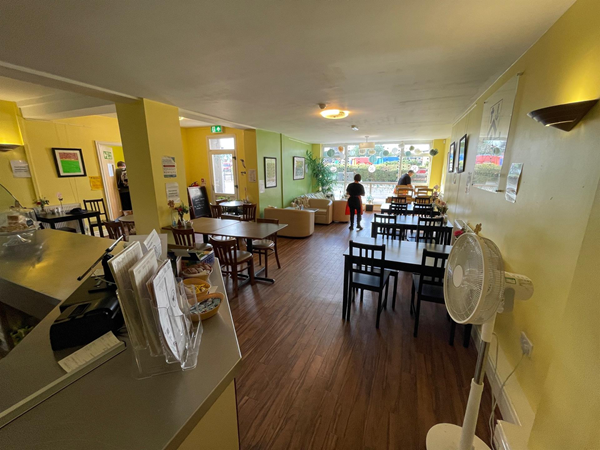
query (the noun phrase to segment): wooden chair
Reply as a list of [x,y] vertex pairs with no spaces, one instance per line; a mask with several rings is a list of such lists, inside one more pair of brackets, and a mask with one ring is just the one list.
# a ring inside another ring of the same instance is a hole
[[[252,240],[252,252],[259,255],[259,264],[262,264],[262,258],[264,255],[265,263],[265,276],[268,277],[268,257],[270,254],[274,254],[276,258],[278,268],[280,269],[281,267],[278,255],[277,242],[277,233],[271,235],[264,239],[256,240]],[[279,224],[279,219],[263,219],[259,218],[255,220],[258,223],[266,223]]]
[[434,189],[427,187],[415,187],[415,193],[417,197],[422,196],[429,196],[429,197],[433,196]]
[[378,293],[378,302],[377,309],[376,328],[379,328],[381,310],[386,309],[389,286],[389,281],[390,277],[394,277],[393,303],[395,304],[397,290],[398,272],[382,268],[385,257],[386,245],[376,245],[357,243],[351,240],[349,243],[350,257],[350,297],[347,310],[347,319],[350,320],[350,303],[355,297],[357,290],[361,290],[361,303],[363,299],[364,290],[366,290]]
[[111,239],[115,239],[115,240],[119,238],[125,234],[124,229],[122,226],[121,222],[108,221],[103,223],[108,233],[108,237]]
[[[424,249],[423,252],[420,273],[412,275],[413,279],[410,309],[410,314],[414,316],[415,321],[413,335],[417,338],[419,323],[421,302],[426,301],[440,304],[444,304],[443,284],[444,280],[446,263],[449,255],[444,253],[435,252]],[[456,323],[450,318],[451,326],[449,344],[453,345],[455,333]],[[465,329],[465,337],[463,345],[468,348],[468,339],[471,333],[471,325],[467,325]],[[433,264],[428,264],[428,259],[433,262]],[[415,303],[415,293],[416,295],[416,306]]]
[[195,248],[195,233],[193,228],[172,228],[172,231],[176,245],[180,246],[184,246],[187,248]]
[[107,213],[103,197],[99,199],[83,200],[84,204],[84,209],[89,210],[98,211],[100,214],[100,219],[97,223],[92,223],[90,216],[87,219],[91,235],[94,236],[94,228],[99,228],[103,226],[103,222],[108,222],[109,220]]
[[408,204],[404,203],[391,203],[390,206],[389,210],[389,214],[398,215],[407,215],[408,209]]
[[374,214],[374,217],[372,226],[376,226],[376,234],[388,238],[396,239],[397,235],[397,229],[390,227],[381,227],[376,224],[385,224],[387,225],[396,224],[397,216],[392,214],[388,215],[382,214]]
[[400,195],[402,196],[396,196],[391,198],[391,203],[394,204],[408,204],[408,196],[404,195]]
[[234,297],[237,297],[239,288],[238,283],[239,273],[247,269],[252,286],[255,284],[254,273],[254,260],[251,252],[237,250],[236,239],[216,240],[211,237],[209,241],[213,247],[217,258],[218,258],[221,266],[222,272],[231,276],[234,284]]
[[220,219],[223,213],[222,208],[219,204],[210,204],[211,217]]
[[420,242],[438,244],[442,244],[444,239],[443,230],[443,218],[419,217],[418,219],[417,232],[415,240],[418,244]]
[[128,240],[128,236],[137,234],[136,233],[135,224],[134,222],[125,221],[121,221],[118,223],[120,223],[123,229],[126,236],[125,240]]
[[242,207],[242,214],[240,218],[241,221],[255,221],[256,217],[256,213],[257,205],[255,204],[243,204]]
[[418,196],[414,198],[414,204],[417,205],[424,205],[431,206],[433,202],[433,200],[431,196]]

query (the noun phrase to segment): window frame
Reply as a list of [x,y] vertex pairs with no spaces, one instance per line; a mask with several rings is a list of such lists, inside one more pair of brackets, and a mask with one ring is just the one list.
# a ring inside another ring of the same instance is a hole
[[[209,175],[213,197],[213,201],[216,200],[217,196],[221,196],[238,198],[238,191],[239,187],[238,183],[237,160],[237,140],[235,134],[221,134],[217,136],[213,135],[207,136],[207,145],[209,169]],[[234,186],[234,194],[226,193],[216,192],[215,186],[216,186],[214,177],[213,156],[220,154],[232,154],[232,170]],[[233,138],[234,145],[234,149],[221,149],[211,150],[210,141],[212,139],[221,139],[224,138]]]

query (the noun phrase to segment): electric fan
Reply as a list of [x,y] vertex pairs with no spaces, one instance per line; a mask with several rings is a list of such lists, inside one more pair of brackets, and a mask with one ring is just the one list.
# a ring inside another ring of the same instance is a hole
[[486,361],[492,336],[496,314],[511,309],[514,299],[528,300],[533,294],[533,285],[530,279],[524,276],[505,272],[501,254],[497,246],[490,240],[471,233],[466,233],[459,237],[455,243],[448,258],[444,282],[444,299],[449,314],[455,322],[462,324],[475,324],[482,325],[481,337],[483,342],[479,353],[474,376],[471,382],[471,387],[462,428],[452,424],[438,424],[431,428],[427,434],[426,443],[427,450],[489,450],[488,446],[479,438],[475,436],[475,431],[483,387]]

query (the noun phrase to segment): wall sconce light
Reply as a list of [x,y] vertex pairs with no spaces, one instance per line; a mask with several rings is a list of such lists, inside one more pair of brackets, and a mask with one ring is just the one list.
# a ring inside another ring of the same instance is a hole
[[13,150],[21,146],[20,144],[1,144],[0,142],[0,152],[4,152],[8,151]]
[[529,112],[527,115],[547,127],[551,126],[567,132],[572,130],[583,118],[589,111],[594,106],[598,103],[599,99],[557,105],[536,110]]

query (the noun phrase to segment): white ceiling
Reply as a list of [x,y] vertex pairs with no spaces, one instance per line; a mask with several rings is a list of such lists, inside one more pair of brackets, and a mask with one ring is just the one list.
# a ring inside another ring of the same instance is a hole
[[[575,0],[369,0],[273,0],[202,2],[197,0],[105,2],[89,2],[20,0],[0,4],[0,27],[2,34],[0,61],[40,71],[128,95],[152,99],[215,118],[282,133],[310,142],[360,141],[367,134],[374,140],[447,138],[451,124],[485,86],[506,69],[555,22]],[[321,120],[316,104],[321,102],[353,111],[347,119],[337,121]],[[361,128],[357,133],[350,130],[352,123]]]

